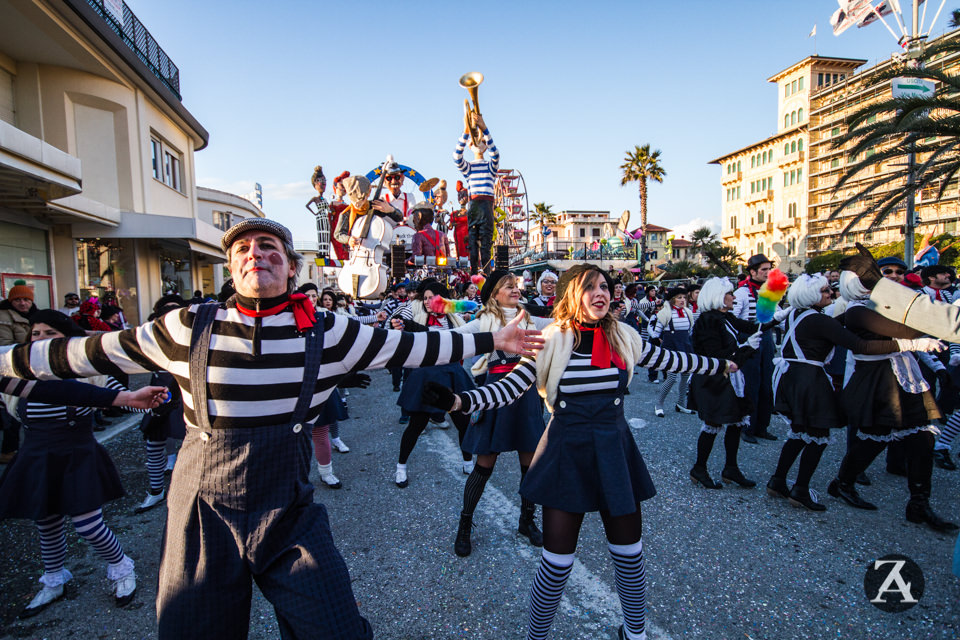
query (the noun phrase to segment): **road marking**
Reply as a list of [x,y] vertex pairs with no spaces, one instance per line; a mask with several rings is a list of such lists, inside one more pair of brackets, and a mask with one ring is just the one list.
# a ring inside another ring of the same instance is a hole
[[[618,596],[613,588],[589,570],[577,559],[566,586],[560,608],[575,617],[584,617],[584,612],[599,615],[607,625],[617,627],[622,623],[622,617]],[[512,499],[488,482],[478,507],[500,531],[505,537],[516,535],[516,523],[519,518],[519,498]],[[455,478],[463,478],[461,453],[454,438],[455,431],[444,432],[437,430],[431,430],[420,437],[428,449],[440,457],[443,469]],[[672,636],[651,622],[648,610],[646,634],[648,640],[672,640]],[[532,564],[539,562],[539,552],[527,544],[517,546],[517,553]],[[597,625],[584,625],[597,631]],[[575,594],[575,598],[570,597],[572,590]]]

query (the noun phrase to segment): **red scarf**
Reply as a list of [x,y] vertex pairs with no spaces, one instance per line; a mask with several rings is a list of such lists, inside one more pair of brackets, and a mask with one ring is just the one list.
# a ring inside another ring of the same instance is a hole
[[685,318],[685,316],[684,311],[682,307],[674,307],[675,310],[680,318]]
[[556,296],[549,296],[551,297],[547,298],[546,305],[544,306],[552,306],[554,305],[554,301]]
[[698,310],[698,306],[696,302],[691,302],[690,305],[692,313],[696,314]]
[[593,339],[591,357],[591,366],[602,368],[607,368],[612,364],[621,369],[625,369],[625,364],[620,355],[610,349],[610,345],[604,332],[600,327],[586,327],[578,325],[578,329],[582,332],[589,331],[593,332]]
[[443,316],[435,314],[429,312],[427,320],[427,327],[431,326],[444,327],[440,319]]
[[755,283],[752,279],[748,278],[744,283],[747,287],[752,298],[756,300],[758,297],[759,290],[763,283],[759,284]]
[[289,307],[293,312],[298,331],[303,331],[315,326],[316,310],[309,298],[304,293],[294,293],[289,296],[288,300],[268,309],[254,310],[245,308],[238,302],[236,308],[244,316],[261,318],[277,314]]

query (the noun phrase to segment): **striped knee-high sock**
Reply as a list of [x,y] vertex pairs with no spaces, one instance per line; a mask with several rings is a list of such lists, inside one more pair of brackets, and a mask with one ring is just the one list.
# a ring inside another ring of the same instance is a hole
[[627,545],[620,545],[608,544],[609,549],[615,565],[616,584],[624,619],[624,629],[626,637],[630,640],[645,640],[645,606],[646,594],[645,571],[642,539],[633,544]]
[[167,459],[166,452],[166,441],[152,441],[146,440],[146,466],[148,473],[150,494],[158,495],[164,490],[164,473],[166,466]]
[[64,528],[64,517],[60,515],[54,515],[35,522],[40,536],[41,555],[46,573],[57,573],[63,570],[66,553],[66,544]]
[[951,450],[955,438],[960,432],[960,410],[959,410],[950,415],[946,425],[942,427],[940,435],[935,446],[936,449],[942,449]]
[[546,640],[560,602],[565,584],[571,571],[575,557],[575,554],[557,554],[543,550],[539,566],[531,590],[527,640]]
[[665,381],[661,383],[658,393],[657,401],[655,406],[662,408],[663,407],[667,397],[675,384],[679,378],[679,374],[675,373],[669,373],[667,376]]
[[91,512],[77,516],[72,518],[77,533],[91,544],[102,559],[109,564],[119,563],[124,557],[123,549],[119,541],[103,520],[101,508]]

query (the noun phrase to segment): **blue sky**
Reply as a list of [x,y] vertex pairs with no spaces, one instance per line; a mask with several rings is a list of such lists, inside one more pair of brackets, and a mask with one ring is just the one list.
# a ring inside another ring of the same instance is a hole
[[[389,154],[426,175],[445,178],[452,187],[458,176],[450,156],[462,127],[462,103],[467,94],[456,82],[467,70],[483,72],[479,104],[501,153],[501,167],[518,169],[524,176],[532,203],[544,201],[556,209],[632,210],[632,226],[640,224],[636,186],[620,187],[618,168],[627,149],[647,143],[661,150],[666,180],[650,187],[649,222],[683,230],[694,220],[707,220],[719,227],[721,200],[720,169],[709,160],[775,133],[777,89],[765,79],[814,52],[810,29],[817,24],[816,53],[881,61],[898,47],[881,23],[833,37],[829,24],[836,0],[649,1],[488,1],[476,4],[447,2],[297,2],[289,0],[216,2],[126,0],[179,68],[184,104],[210,132],[210,145],[196,155],[198,184],[243,194],[262,183],[266,214],[289,225],[298,239],[313,239],[316,227],[303,205],[314,194],[308,180],[314,165],[321,163],[329,180],[343,170],[364,174]],[[948,2],[933,34],[944,31]],[[932,1],[927,22],[940,3]]]

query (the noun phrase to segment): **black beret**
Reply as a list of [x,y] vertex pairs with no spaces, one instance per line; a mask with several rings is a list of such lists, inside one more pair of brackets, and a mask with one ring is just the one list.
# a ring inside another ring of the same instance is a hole
[[505,277],[512,275],[509,271],[503,270],[494,270],[486,278],[480,293],[482,303],[486,304],[498,282]]

